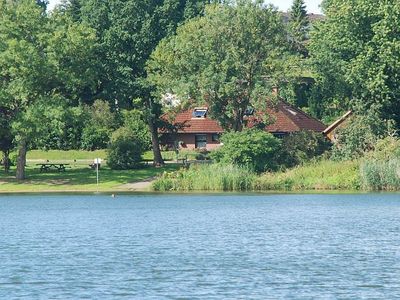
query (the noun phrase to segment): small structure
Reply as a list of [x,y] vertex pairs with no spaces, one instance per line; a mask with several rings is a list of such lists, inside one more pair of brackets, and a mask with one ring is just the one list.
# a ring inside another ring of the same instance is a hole
[[323,133],[331,142],[335,143],[337,139],[337,129],[343,126],[344,125],[346,120],[352,115],[352,111],[350,110],[340,118],[329,126],[323,131]]
[[[209,112],[207,107],[197,107],[178,113],[170,123],[176,129],[174,132],[162,130],[161,144],[167,148],[174,149],[174,145],[179,145],[179,148],[188,149],[199,149],[212,150],[222,145],[218,139],[224,131],[217,121],[209,117]],[[270,120],[269,125],[265,126],[265,130],[278,137],[284,136],[294,132],[305,131],[323,132],[326,127],[323,123],[307,114],[303,111],[280,99],[277,104],[267,109],[266,114]],[[252,127],[257,123],[257,117],[262,116],[262,113],[256,113],[253,108],[246,111],[245,126]],[[165,115],[164,120],[168,119]]]

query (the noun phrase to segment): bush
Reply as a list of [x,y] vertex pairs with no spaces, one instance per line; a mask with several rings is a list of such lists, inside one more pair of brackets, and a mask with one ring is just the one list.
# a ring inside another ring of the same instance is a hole
[[253,189],[253,184],[256,180],[256,175],[252,171],[245,167],[241,167],[236,165],[212,164],[201,164],[197,165],[191,165],[188,170],[183,169],[177,172],[165,173],[153,183],[153,189],[157,191],[190,191],[194,190],[203,191],[244,191]]
[[107,146],[110,140],[110,136],[111,132],[110,129],[102,127],[98,127],[93,125],[87,125],[89,126],[85,127],[83,131],[81,141],[82,139],[82,149],[92,151],[100,149],[104,149],[108,147]]
[[130,130],[140,139],[143,146],[145,150],[147,150],[151,149],[151,135],[149,131],[148,127],[145,121],[144,120],[144,116],[143,112],[135,109],[130,111],[126,110],[122,111],[124,127],[128,128]]
[[309,131],[300,131],[302,132],[293,133],[287,136],[282,139],[282,146],[279,152],[279,156],[278,161],[280,166],[283,167],[290,168],[302,164],[311,160],[311,159],[321,155],[327,150],[331,147],[330,142],[320,133]]
[[337,141],[334,145],[332,153],[332,159],[341,160],[353,159],[361,157],[367,152],[374,150],[376,144],[386,132],[390,131],[391,123],[381,119],[378,114],[371,110],[370,112],[364,115],[359,115],[352,118],[346,126],[338,130],[337,135]]
[[126,169],[133,169],[139,167],[142,159],[142,155],[144,151],[143,146],[140,139],[135,135],[128,129],[124,127],[119,129],[112,135],[111,142],[107,151],[107,163],[110,168],[119,170]]
[[211,156],[215,161],[225,163],[238,165],[247,167],[257,172],[262,172],[266,170],[271,170],[276,169],[277,165],[276,160],[279,150],[281,142],[271,134],[262,130],[256,129],[248,129],[241,132],[234,132],[226,133],[221,137],[222,147],[211,153]]
[[91,107],[86,107],[86,112],[85,112],[88,117],[88,119],[83,130],[81,142],[83,150],[89,150],[106,149],[110,140],[110,136],[113,131],[118,127],[117,119],[115,113],[112,111],[108,102],[101,100],[96,100]]

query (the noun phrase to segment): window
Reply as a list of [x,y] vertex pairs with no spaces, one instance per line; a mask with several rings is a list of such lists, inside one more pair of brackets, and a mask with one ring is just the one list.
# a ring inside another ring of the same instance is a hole
[[207,136],[204,134],[197,134],[199,135],[195,135],[195,148],[206,148],[207,144]]
[[214,142],[218,142],[219,140],[219,134],[217,133],[213,133],[212,136],[212,141]]
[[245,110],[244,115],[245,116],[249,116],[253,115],[255,111],[254,108],[250,107],[249,107]]
[[205,118],[207,112],[207,108],[196,108],[193,110],[192,117],[195,118]]

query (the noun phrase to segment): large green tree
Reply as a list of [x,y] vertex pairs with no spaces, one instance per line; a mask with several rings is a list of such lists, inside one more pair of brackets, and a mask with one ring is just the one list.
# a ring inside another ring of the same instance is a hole
[[83,91],[92,88],[96,85],[96,76],[91,68],[94,58],[92,54],[95,41],[95,36],[93,31],[83,25],[73,23],[69,19],[55,14],[49,17],[41,7],[33,0],[22,0],[18,1],[0,1],[0,105],[12,113],[12,124],[18,145],[17,178],[24,179],[27,147],[32,137],[40,133],[40,129],[47,126],[38,111],[46,109],[46,104],[53,101],[54,95],[62,95],[61,99],[76,102],[80,99]]
[[[158,140],[157,119],[160,113],[160,108],[151,97],[151,89],[144,80],[147,76],[145,66],[150,55],[161,39],[174,33],[177,26],[186,20],[201,13],[206,5],[211,0],[170,0],[166,1],[152,0],[114,0],[110,1],[100,0],[89,0],[85,1],[75,0],[70,2],[69,13],[73,15],[75,19],[80,19],[96,30],[99,41],[98,57],[101,62],[101,75],[99,79],[100,85],[93,98],[99,98],[107,100],[115,107],[128,108],[135,106],[146,112],[149,127],[152,137],[153,150],[156,164],[163,164],[159,148]],[[139,100],[133,105],[134,98]]]
[[317,96],[320,100],[319,105],[326,115],[332,111],[339,112],[351,108],[360,108],[361,114],[371,109],[377,111],[381,119],[394,119],[399,125],[400,117],[400,66],[400,37],[398,29],[400,25],[400,2],[396,1],[374,0],[325,0],[322,5],[327,18],[314,26],[310,47],[310,53],[317,81]]
[[191,20],[178,28],[176,35],[162,41],[153,54],[148,64],[149,80],[153,85],[157,87],[158,97],[170,93],[177,95],[182,101],[195,99],[208,105],[210,115],[216,119],[227,130],[242,131],[245,112],[249,106],[265,109],[267,96],[271,93],[272,86],[279,84],[279,80],[283,78],[286,69],[283,58],[287,55],[288,43],[287,38],[280,14],[272,6],[266,6],[260,1],[237,1],[229,4],[216,4],[208,6],[204,15]]

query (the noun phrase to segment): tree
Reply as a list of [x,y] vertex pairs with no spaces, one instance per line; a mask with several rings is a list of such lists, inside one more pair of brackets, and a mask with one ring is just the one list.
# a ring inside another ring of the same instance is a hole
[[296,50],[305,56],[307,55],[306,48],[304,42],[307,40],[309,27],[309,21],[304,0],[294,0],[290,12],[290,21],[289,26],[293,44]]
[[12,112],[12,126],[18,146],[17,171],[16,175],[17,179],[24,179],[27,147],[31,140],[45,124],[40,116],[36,112],[45,105],[55,95],[64,95],[63,99],[69,99],[77,101],[84,89],[94,87],[96,75],[90,69],[94,60],[92,54],[95,37],[92,31],[83,25],[71,23],[69,19],[54,14],[51,18],[38,6],[34,0],[23,0],[19,1],[0,1],[0,105]]
[[317,95],[321,107],[326,109],[322,112],[328,115],[331,110],[339,113],[350,108],[355,108],[361,115],[366,114],[371,109],[377,112],[382,120],[387,119],[395,120],[398,126],[400,119],[400,68],[400,36],[397,29],[400,25],[400,3],[396,1],[368,0],[345,1],[341,0],[323,1],[323,8],[326,16],[325,20],[315,25],[311,35],[310,52],[311,59],[317,83],[316,88]]
[[117,103],[119,108],[132,108],[132,99],[142,99],[136,103],[135,107],[145,112],[149,129],[151,133],[155,164],[163,164],[158,141],[158,124],[157,120],[161,111],[159,106],[151,97],[151,88],[143,82],[147,75],[145,69],[146,61],[161,39],[174,33],[177,26],[185,20],[201,13],[205,5],[210,0],[173,0],[165,1],[151,0],[147,1],[139,0],[115,0],[111,1],[95,0],[81,1],[80,16],[83,22],[95,29],[99,40],[98,58],[101,63],[102,74],[99,78],[99,87],[94,96],[106,100],[113,104]]
[[10,163],[9,158],[9,154],[11,150],[13,147],[13,137],[10,125],[11,117],[11,115],[9,111],[3,107],[2,109],[0,106],[0,151],[4,152],[3,153],[3,157],[2,160],[4,165],[4,169],[5,173],[9,172]]
[[287,54],[288,43],[281,17],[273,7],[269,6],[265,7],[262,2],[238,1],[233,4],[217,4],[208,6],[204,16],[198,17],[191,20],[179,27],[175,36],[163,40],[154,52],[148,64],[149,82],[158,88],[156,97],[160,98],[167,93],[176,94],[182,101],[195,99],[200,103],[204,101],[209,108],[210,116],[216,119],[227,130],[241,131],[243,127],[243,122],[246,109],[251,106],[265,110],[267,94],[269,96],[273,86],[278,83],[274,72],[277,68],[284,69],[282,58]]

